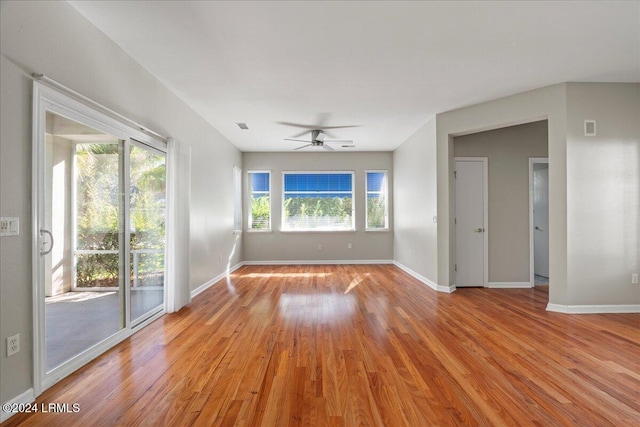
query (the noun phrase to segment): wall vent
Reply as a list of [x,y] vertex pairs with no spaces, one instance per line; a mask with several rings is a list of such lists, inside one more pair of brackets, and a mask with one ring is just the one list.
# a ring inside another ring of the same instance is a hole
[[584,123],[584,135],[587,136],[596,136],[596,121],[594,120],[585,120]]
[[246,123],[236,122],[238,123],[236,123],[239,128],[243,130],[247,130],[249,129]]

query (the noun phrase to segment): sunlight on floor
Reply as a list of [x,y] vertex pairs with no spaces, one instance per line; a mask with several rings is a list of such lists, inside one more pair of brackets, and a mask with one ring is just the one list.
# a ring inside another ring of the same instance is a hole
[[61,295],[56,296],[52,297],[47,297],[45,300],[46,304],[49,304],[59,302],[81,302],[112,295],[116,294],[115,290],[110,292],[95,291],[89,292],[68,292]]
[[357,286],[364,280],[370,276],[370,273],[366,273],[363,277],[359,276],[359,275],[355,277],[345,291],[344,294],[348,293]]

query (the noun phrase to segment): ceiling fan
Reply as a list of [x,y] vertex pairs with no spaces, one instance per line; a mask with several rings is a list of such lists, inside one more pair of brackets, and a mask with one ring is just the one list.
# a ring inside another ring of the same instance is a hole
[[[332,139],[327,139],[327,133],[322,129],[310,129],[311,135],[311,140],[294,139],[290,138],[284,138],[288,141],[304,142],[308,144],[296,148],[293,150],[299,150],[308,147],[321,147],[329,151],[334,151],[334,149],[330,146],[326,144],[331,143],[336,143],[343,144],[342,147],[347,148],[355,147],[352,140]],[[310,131],[304,132],[306,133]]]

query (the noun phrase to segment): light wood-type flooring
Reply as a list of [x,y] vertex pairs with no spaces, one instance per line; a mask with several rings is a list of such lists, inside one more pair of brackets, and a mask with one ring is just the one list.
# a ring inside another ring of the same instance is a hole
[[548,288],[520,289],[461,289],[451,294],[437,293],[392,265],[244,266],[200,295],[178,313],[166,315],[39,396],[38,403],[79,403],[80,413],[16,415],[4,425],[91,426],[133,425],[348,426],[364,425],[387,426],[511,425],[640,426],[640,314],[566,315],[544,311],[548,300]]

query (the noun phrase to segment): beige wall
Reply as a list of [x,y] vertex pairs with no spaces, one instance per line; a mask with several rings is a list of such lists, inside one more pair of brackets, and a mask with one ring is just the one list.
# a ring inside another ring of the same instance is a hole
[[436,152],[436,131],[435,118],[431,118],[425,125],[394,151],[394,251],[395,261],[435,284],[437,280],[437,224],[433,221],[437,213]]
[[[165,135],[174,137],[192,147],[191,263],[191,289],[194,289],[225,271],[229,256],[233,253],[231,266],[240,262],[241,247],[233,235],[233,190],[230,184],[233,164],[242,165],[241,153],[221,135],[66,2],[16,2],[2,1],[0,17],[0,91],[0,216],[20,217],[20,236],[0,238],[0,402],[5,402],[27,391],[33,386],[31,249],[32,244],[31,201],[31,104],[32,82],[23,69],[40,72],[126,116]],[[21,335],[21,352],[6,358],[6,338],[17,333]]]
[[[390,197],[390,203],[393,203],[393,175],[392,152],[321,153],[243,153],[243,175],[246,189],[247,170],[271,170],[272,208],[272,232],[243,232],[243,259],[248,262],[257,261],[307,261],[330,260],[384,260],[388,261],[393,259],[393,232],[389,231],[365,231],[365,170],[388,170]],[[324,171],[354,171],[355,222],[356,232],[281,232],[282,196],[282,171]],[[246,229],[249,200],[245,196],[243,223]],[[390,225],[393,230],[393,216],[390,211]],[[322,250],[318,250],[318,245],[322,245]],[[353,249],[347,248],[350,242]]]
[[[577,305],[628,304],[640,304],[640,284],[631,284],[631,273],[640,273],[640,84],[622,84],[568,83],[567,88],[567,187],[568,278],[571,304]],[[597,120],[597,136],[584,136],[584,120]]]
[[449,284],[453,281],[454,233],[453,224],[453,141],[456,136],[548,119],[549,194],[550,232],[549,254],[550,258],[550,301],[559,304],[568,304],[567,271],[566,174],[566,84],[559,84],[440,114],[436,116],[437,137],[438,199],[438,285]]
[[454,157],[488,157],[488,202],[489,282],[528,283],[530,279],[529,212],[529,157],[547,157],[547,120],[477,133],[454,138]]

